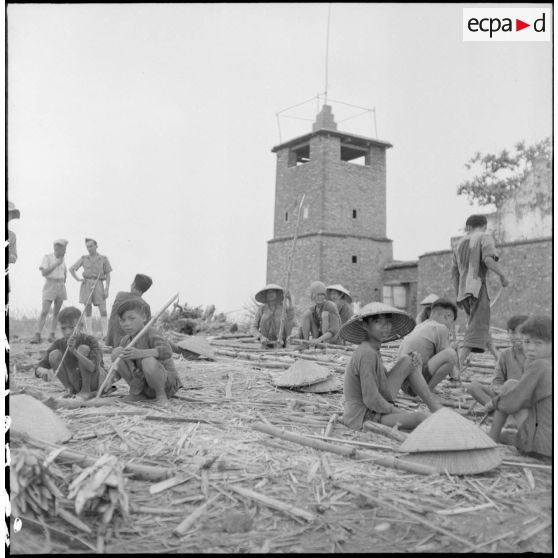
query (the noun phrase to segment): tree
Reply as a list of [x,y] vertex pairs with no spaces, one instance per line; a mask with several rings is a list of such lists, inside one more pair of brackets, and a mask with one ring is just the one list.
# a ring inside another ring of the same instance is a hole
[[476,174],[473,178],[460,184],[457,189],[457,195],[466,195],[471,203],[476,202],[480,205],[494,204],[499,209],[505,200],[509,198],[522,182],[532,167],[533,162],[541,157],[551,161],[551,140],[549,136],[540,142],[530,146],[526,146],[524,141],[516,143],[513,154],[504,149],[498,154],[489,154],[483,155],[478,152],[465,164],[466,169]]

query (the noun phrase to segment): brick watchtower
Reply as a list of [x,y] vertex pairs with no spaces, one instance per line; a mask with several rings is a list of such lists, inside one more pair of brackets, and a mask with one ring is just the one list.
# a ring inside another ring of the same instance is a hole
[[329,105],[324,105],[317,117],[311,132],[281,144],[272,149],[277,155],[274,237],[268,242],[267,281],[281,284],[285,282],[288,258],[296,225],[297,204],[305,193],[290,287],[294,303],[300,305],[309,302],[308,286],[313,280],[320,280],[327,284],[342,283],[362,304],[381,299],[383,268],[392,258],[392,241],[386,237],[386,149],[393,146],[387,142],[338,131]]

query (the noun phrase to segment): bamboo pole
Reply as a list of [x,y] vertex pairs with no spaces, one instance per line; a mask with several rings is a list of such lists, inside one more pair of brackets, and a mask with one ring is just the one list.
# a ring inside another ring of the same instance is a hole
[[278,337],[276,343],[280,346],[284,346],[283,335],[285,324],[286,314],[287,298],[291,274],[294,261],[294,256],[298,235],[300,220],[300,216],[303,204],[305,198],[305,194],[303,194],[298,208],[297,219],[293,241],[287,267],[287,274],[284,289],[284,296]]
[[[157,314],[152,317],[125,348],[130,348],[134,346],[140,338],[156,321],[178,297],[180,293],[177,293],[167,302]],[[95,397],[96,400],[100,397],[104,389],[111,379],[112,375],[121,359],[119,355],[111,365],[107,374],[102,384],[99,388]]]
[[[81,324],[83,317],[85,314],[85,308],[89,303],[102,273],[102,269],[98,275],[92,287],[88,297],[85,303],[84,309],[83,309],[77,322],[70,338],[73,338],[77,333]],[[53,377],[57,376],[61,368],[64,361],[69,350],[69,344],[67,341],[67,345],[59,365],[54,373]]]
[[[315,439],[311,439],[291,432],[285,431],[270,425],[259,423],[255,423],[251,427],[258,431],[289,441],[305,446],[324,451],[328,451],[345,457],[356,458],[369,458],[368,454],[356,451],[356,448],[349,448],[331,444]],[[408,462],[395,457],[375,456],[369,460],[379,465],[421,474],[438,474],[437,470],[430,466]]]

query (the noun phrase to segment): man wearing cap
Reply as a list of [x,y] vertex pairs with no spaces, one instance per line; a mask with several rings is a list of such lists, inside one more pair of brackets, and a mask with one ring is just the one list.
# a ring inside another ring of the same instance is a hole
[[281,325],[281,318],[283,314],[283,305],[286,304],[284,323],[282,334],[283,345],[295,325],[295,314],[291,299],[290,294],[284,295],[284,290],[281,286],[274,284],[268,284],[255,295],[256,301],[262,304],[258,309],[255,315],[250,332],[257,339],[261,342],[264,348],[273,348],[278,339]]
[[325,284],[319,281],[315,281],[310,286],[310,294],[313,305],[305,311],[302,317],[301,333],[303,338],[313,344],[329,342],[330,343],[337,338],[341,324],[341,320],[337,307],[332,301],[326,300],[327,292]]
[[37,332],[30,342],[37,344],[42,342],[41,334],[45,324],[51,305],[53,305],[53,317],[51,326],[51,330],[48,337],[48,342],[54,342],[58,315],[63,302],[67,297],[65,284],[67,275],[67,270],[64,259],[68,242],[66,239],[58,239],[53,242],[54,252],[43,257],[40,267],[41,274],[45,277],[45,283],[43,288],[42,301],[42,310],[38,321]]
[[[91,238],[86,238],[85,243],[88,251],[88,255],[83,256],[70,268],[70,272],[75,279],[82,283],[80,289],[80,303],[85,304],[85,321],[87,333],[93,334],[92,319],[92,305],[98,306],[100,312],[102,335],[105,339],[108,329],[108,318],[106,304],[106,300],[109,294],[110,276],[112,269],[107,257],[97,253],[97,242]],[[81,279],[77,276],[76,271],[83,266],[83,276]],[[89,298],[90,294],[94,284],[95,286],[90,300]],[[103,281],[106,281],[106,286],[103,287]],[[99,276],[99,280],[95,283]]]

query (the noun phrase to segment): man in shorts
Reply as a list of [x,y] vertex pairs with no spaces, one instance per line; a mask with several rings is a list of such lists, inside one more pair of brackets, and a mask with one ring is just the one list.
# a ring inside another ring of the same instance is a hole
[[58,315],[60,311],[63,301],[67,299],[67,294],[65,285],[67,274],[67,270],[64,258],[68,241],[65,239],[59,239],[53,242],[54,251],[50,254],[46,254],[43,258],[39,268],[42,274],[45,278],[42,297],[42,308],[37,327],[37,331],[30,342],[36,344],[41,343],[42,339],[41,336],[49,311],[53,304],[53,317],[51,325],[51,330],[48,337],[48,343],[54,342]]

